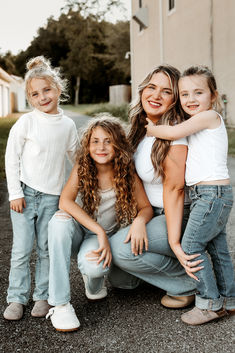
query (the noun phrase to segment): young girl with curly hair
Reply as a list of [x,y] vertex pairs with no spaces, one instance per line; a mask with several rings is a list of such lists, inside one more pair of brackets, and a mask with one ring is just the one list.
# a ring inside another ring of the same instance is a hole
[[112,256],[109,242],[109,238],[121,228],[131,224],[126,241],[131,240],[131,233],[142,234],[131,243],[134,252],[142,252],[143,247],[148,248],[148,244],[145,226],[152,216],[152,208],[144,191],[141,181],[136,175],[130,146],[126,138],[124,130],[118,119],[108,116],[100,116],[91,120],[81,139],[81,146],[78,152],[77,161],[62,192],[59,205],[60,209],[54,216],[49,224],[49,243],[50,265],[49,288],[49,302],[53,307],[49,312],[53,326],[59,331],[72,331],[77,329],[80,325],[70,301],[70,293],[69,274],[70,258],[72,254],[77,255],[78,267],[82,274],[85,286],[85,292],[88,299],[93,300],[98,300],[107,296],[107,289],[104,283],[105,277],[108,273],[112,262]]

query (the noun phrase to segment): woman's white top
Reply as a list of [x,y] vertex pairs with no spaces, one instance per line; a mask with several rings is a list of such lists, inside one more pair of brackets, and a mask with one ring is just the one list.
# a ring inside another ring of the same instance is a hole
[[[147,196],[152,206],[157,207],[163,208],[163,192],[162,177],[156,177],[154,173],[154,168],[151,159],[151,153],[153,144],[156,138],[154,137],[149,137],[145,136],[141,142],[140,142],[134,155],[135,163],[136,170],[143,183]],[[183,138],[176,141],[172,141],[171,145],[188,145],[187,139]]]
[[186,165],[186,183],[188,186],[196,184],[202,181],[208,181],[228,179],[229,175],[227,165],[228,140],[225,125],[222,116],[218,114],[220,117],[221,123],[219,127],[214,129],[205,129],[198,132],[188,137],[188,153]]
[[[116,202],[116,194],[113,188],[105,190],[101,190],[99,191],[101,199],[99,204],[98,209],[94,216],[97,222],[105,231],[108,236],[113,234],[119,228],[116,216],[115,204]],[[83,207],[83,205],[80,194],[79,193],[76,202],[81,206],[79,207]]]
[[34,111],[25,114],[20,117],[11,129],[7,144],[5,159],[6,174],[10,201],[25,196],[21,187],[21,181],[32,188],[44,193],[55,195],[60,195],[63,186],[65,175],[65,166],[66,154],[72,163],[75,162],[78,145],[78,141],[77,130],[74,122],[63,114],[63,110],[59,109],[59,114],[52,115],[44,113],[36,109],[32,110]]

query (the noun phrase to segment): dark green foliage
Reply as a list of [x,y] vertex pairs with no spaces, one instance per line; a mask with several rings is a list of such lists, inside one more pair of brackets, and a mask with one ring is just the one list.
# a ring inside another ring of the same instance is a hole
[[[81,0],[77,1],[69,0],[66,5],[58,20],[49,17],[46,27],[39,28],[37,37],[35,37],[26,51],[22,51],[15,57],[10,54],[10,62],[7,68],[11,65],[11,69],[7,71],[24,77],[26,61],[30,58],[39,55],[43,55],[51,60],[53,66],[60,66],[64,75],[68,78],[70,84],[69,91],[72,103],[74,99],[75,86],[78,76],[80,79],[79,103],[94,103],[108,100],[109,86],[117,84],[129,84],[130,80],[130,60],[125,60],[125,55],[130,49],[129,21],[125,21],[114,24],[104,20],[105,12],[120,5],[120,1],[114,0],[109,0],[105,9],[99,10],[100,0]],[[1,65],[1,55],[0,57],[0,67]]]
[[0,180],[4,179],[5,177],[5,153],[6,145],[10,129],[15,122],[16,120],[16,118],[0,118]]
[[228,134],[228,151],[231,156],[235,157],[235,131],[234,127],[232,130],[232,128],[228,128],[227,130]]
[[84,114],[88,115],[89,116],[95,116],[96,114],[103,113],[108,113],[123,120],[127,122],[128,120],[128,109],[129,105],[127,104],[118,105],[114,105],[107,103],[103,103],[93,107],[89,108],[89,107],[85,110]]

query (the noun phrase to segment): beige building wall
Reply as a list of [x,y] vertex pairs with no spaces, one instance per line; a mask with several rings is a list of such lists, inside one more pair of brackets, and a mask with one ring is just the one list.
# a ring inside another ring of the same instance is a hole
[[[144,77],[153,67],[163,63],[168,63],[182,70],[191,65],[198,64],[208,65],[213,71],[216,77],[220,94],[226,95],[228,103],[225,108],[227,113],[226,120],[229,125],[235,126],[235,39],[235,28],[234,24],[235,16],[235,0],[175,0],[175,8],[169,12],[169,0],[142,0],[142,7],[148,8],[148,27],[144,29],[140,30],[140,26],[133,18],[131,21],[131,50],[132,96],[135,96],[138,85]],[[132,16],[138,12],[140,0],[132,0]]]
[[10,77],[4,70],[0,68],[0,118],[3,117],[7,116],[10,112],[10,88]]

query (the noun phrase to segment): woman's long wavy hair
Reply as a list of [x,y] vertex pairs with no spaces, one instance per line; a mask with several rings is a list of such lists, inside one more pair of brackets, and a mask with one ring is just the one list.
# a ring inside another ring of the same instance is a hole
[[[145,135],[146,133],[145,124],[146,126],[146,114],[143,108],[142,103],[142,95],[143,91],[148,85],[153,75],[160,72],[166,75],[169,79],[172,87],[173,93],[173,101],[170,105],[167,110],[160,119],[157,124],[172,125],[182,122],[184,119],[184,115],[179,103],[178,85],[178,81],[180,77],[180,72],[175,68],[169,65],[162,65],[153,69],[145,78],[138,87],[138,94],[136,99],[131,103],[129,113],[129,117],[131,124],[130,130],[128,135],[128,139],[134,151],[136,150],[138,145]],[[164,179],[164,171],[163,164],[168,152],[171,142],[171,141],[160,139],[156,139],[152,147],[151,155],[151,159],[153,164],[156,176],[160,176]]]
[[80,143],[80,147],[78,151],[77,161],[79,166],[77,171],[78,179],[78,187],[83,203],[83,209],[94,219],[100,203],[100,198],[96,165],[89,152],[90,146],[90,141],[93,131],[98,127],[102,128],[110,137],[115,153],[113,161],[113,185],[116,195],[116,203],[115,205],[117,222],[121,226],[125,226],[132,222],[137,213],[137,204],[134,196],[135,180],[135,171],[131,148],[129,144],[123,127],[121,123],[118,119],[111,116],[102,114],[91,120],[87,128],[83,133]]

